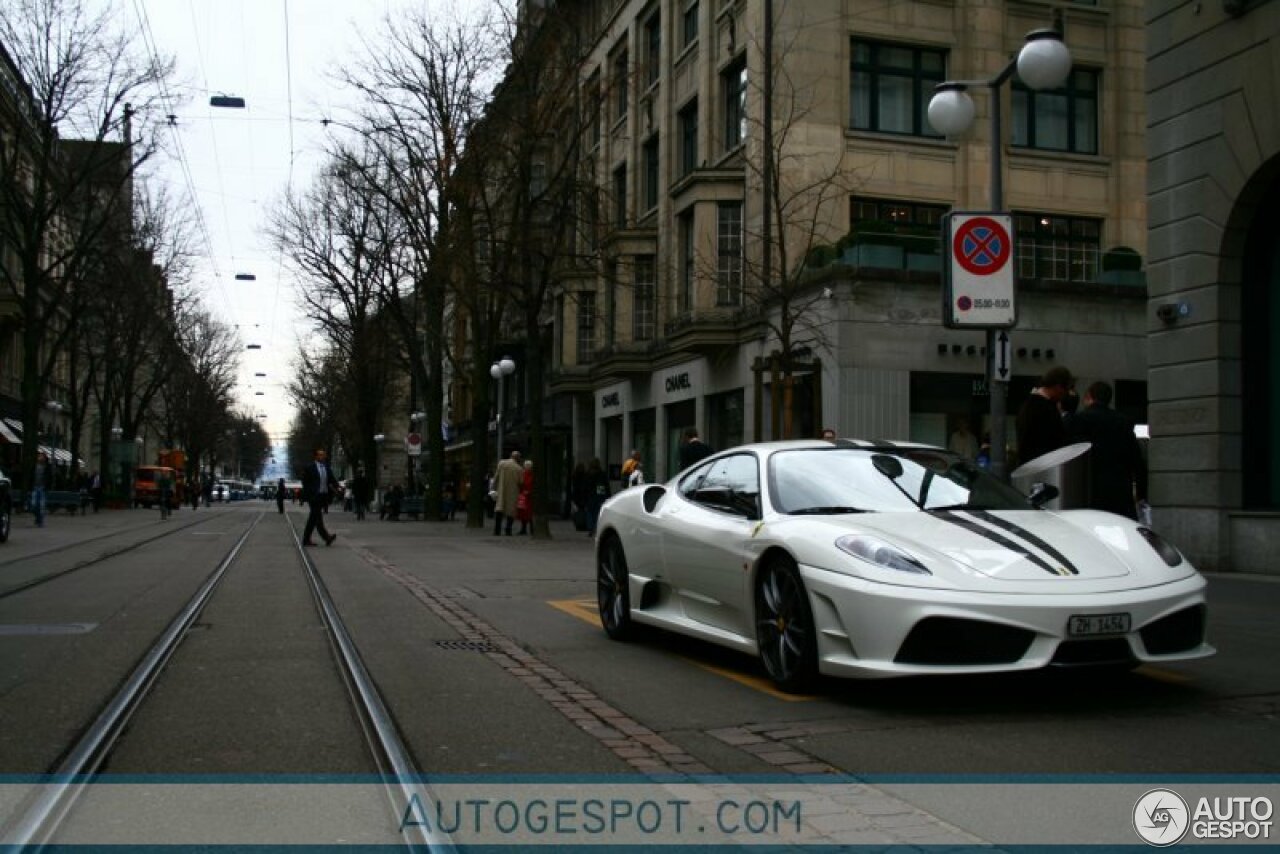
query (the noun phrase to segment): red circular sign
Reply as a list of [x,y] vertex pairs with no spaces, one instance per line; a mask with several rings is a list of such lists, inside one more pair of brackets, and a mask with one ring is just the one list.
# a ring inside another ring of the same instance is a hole
[[406,438],[409,445],[415,446],[421,444],[422,438],[420,434],[416,433],[409,433]]
[[956,231],[953,238],[953,254],[958,263],[971,274],[982,276],[990,275],[1000,271],[1008,261],[1011,253],[1011,242],[1008,232],[999,222],[988,217],[976,217],[963,223]]

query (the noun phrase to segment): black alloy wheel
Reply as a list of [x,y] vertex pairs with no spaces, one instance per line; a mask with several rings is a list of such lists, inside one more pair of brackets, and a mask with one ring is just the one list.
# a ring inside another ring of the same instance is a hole
[[630,611],[629,582],[626,561],[622,546],[616,535],[610,535],[601,546],[598,556],[597,587],[598,606],[602,625],[609,637],[615,640],[624,640],[631,635],[633,627]]
[[761,659],[770,678],[784,691],[796,692],[808,689],[814,681],[817,673],[817,650],[815,626],[806,591],[795,564],[788,557],[774,556],[765,563],[758,575],[755,593],[755,607],[758,645]]

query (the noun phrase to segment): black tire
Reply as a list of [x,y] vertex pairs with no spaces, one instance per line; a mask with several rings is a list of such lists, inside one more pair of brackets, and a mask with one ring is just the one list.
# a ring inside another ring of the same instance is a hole
[[760,657],[768,675],[780,689],[789,692],[797,692],[809,689],[815,681],[817,673],[817,647],[815,626],[807,594],[797,568],[789,558],[776,556],[767,560],[758,573],[755,592],[756,631]]
[[597,600],[602,626],[610,638],[616,640],[625,640],[631,636],[634,628],[630,612],[629,578],[625,556],[621,543],[616,536],[610,535],[602,544],[598,553],[597,584]]

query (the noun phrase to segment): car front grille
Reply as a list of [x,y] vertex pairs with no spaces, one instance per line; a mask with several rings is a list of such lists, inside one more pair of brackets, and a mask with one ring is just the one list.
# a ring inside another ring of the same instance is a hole
[[1154,655],[1172,654],[1193,649],[1203,642],[1206,618],[1206,610],[1204,605],[1196,605],[1171,614],[1144,627],[1139,631],[1148,653]]
[[1050,665],[1070,667],[1075,666],[1114,664],[1124,664],[1134,661],[1128,642],[1123,638],[1065,641],[1060,643]]
[[1009,664],[1020,660],[1032,642],[1034,635],[1031,631],[993,623],[950,617],[928,617],[915,625],[901,646],[895,658],[896,663],[908,664],[949,666]]

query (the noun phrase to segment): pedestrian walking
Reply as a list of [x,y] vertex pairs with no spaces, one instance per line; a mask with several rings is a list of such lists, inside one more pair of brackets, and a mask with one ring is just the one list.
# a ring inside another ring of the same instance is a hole
[[313,546],[312,532],[318,530],[327,547],[336,539],[336,534],[329,533],[324,523],[323,512],[333,492],[338,489],[338,482],[331,468],[327,463],[327,452],[323,449],[316,449],[314,456],[314,462],[304,469],[302,480],[302,495],[309,507],[309,512],[303,535],[303,546]]
[[284,514],[285,510],[285,499],[287,491],[286,483],[284,478],[279,478],[276,487],[276,493],[275,497],[278,511],[279,514]]
[[367,511],[370,498],[370,483],[365,470],[362,466],[357,472],[352,484],[352,488],[356,519],[360,521],[364,520]]
[[593,458],[588,464],[586,474],[587,489],[589,494],[587,516],[587,535],[594,537],[596,531],[600,510],[609,496],[609,480],[598,458]]
[[50,474],[47,454],[43,451],[38,451],[33,472],[32,488],[30,493],[29,504],[37,527],[44,527],[46,505],[46,489]]
[[161,520],[169,520],[174,489],[173,474],[169,469],[160,469],[157,473],[158,502],[160,506],[160,512]]
[[523,480],[522,454],[518,451],[513,451],[508,459],[503,460],[497,467],[494,478],[495,506],[494,516],[495,520],[494,531],[495,536],[502,534],[511,535],[521,485]]
[[641,461],[637,460],[630,474],[626,479],[626,486],[631,487],[645,484],[643,470],[643,465]]
[[532,505],[533,501],[533,487],[534,481],[533,464],[532,460],[524,460],[523,469],[516,507],[516,518],[521,524],[519,535],[523,536],[531,534],[531,525],[533,517]]
[[632,473],[641,461],[641,455],[638,449],[632,449],[628,457],[623,463],[621,469],[621,478],[624,483],[627,483]]
[[91,475],[90,482],[90,497],[95,514],[101,509],[103,502],[103,492],[102,479],[100,473],[96,471]]
[[570,479],[570,490],[574,525],[576,530],[585,532],[588,528],[587,520],[590,492],[587,475],[587,467],[585,463],[579,461],[575,466]]

